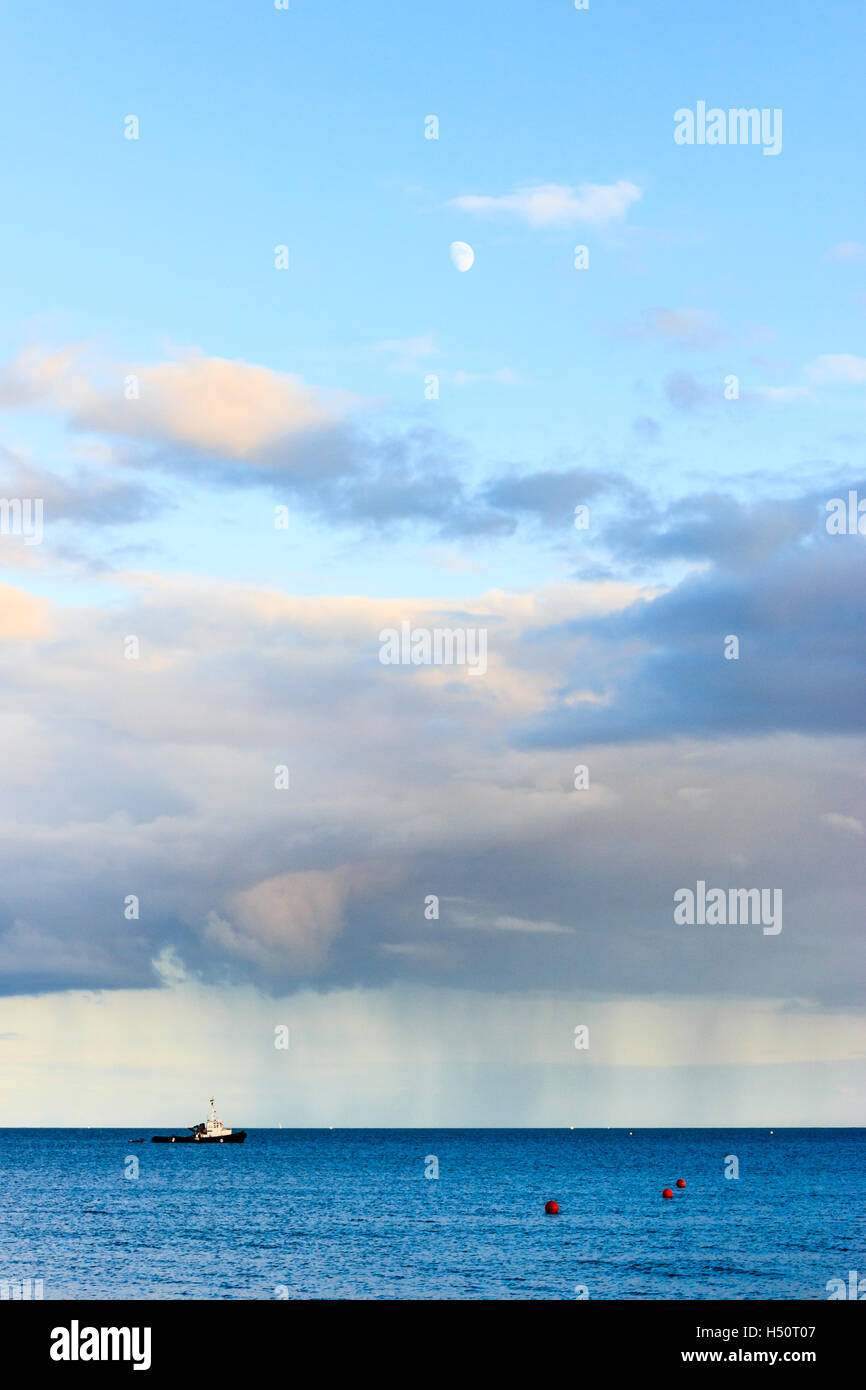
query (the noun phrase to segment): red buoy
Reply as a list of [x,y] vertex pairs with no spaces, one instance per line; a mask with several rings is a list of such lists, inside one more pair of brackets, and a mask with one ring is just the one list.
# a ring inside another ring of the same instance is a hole
[[554,1200],[550,1200],[545,1203],[545,1214],[559,1214],[559,1208],[558,1203]]
[[668,1199],[673,1199],[673,1193],[670,1188],[665,1188],[662,1193],[663,1198]]
[[686,1181],[682,1178],[676,1180],[676,1186],[679,1188],[686,1188]]

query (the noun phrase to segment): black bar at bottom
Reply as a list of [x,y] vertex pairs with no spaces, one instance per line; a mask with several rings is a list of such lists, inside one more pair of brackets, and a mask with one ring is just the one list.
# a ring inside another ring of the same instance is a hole
[[4,1358],[19,1371],[91,1378],[108,1369],[113,1375],[160,1376],[173,1371],[192,1381],[241,1374],[246,1377],[320,1368],[332,1378],[344,1360],[347,1371],[369,1378],[428,1379],[438,1366],[450,1378],[474,1364],[486,1372],[518,1349],[534,1358],[554,1357],[595,1372],[700,1371],[706,1367],[784,1369],[803,1365],[826,1376],[858,1362],[864,1336],[863,1312],[840,1301],[664,1302],[494,1302],[276,1301],[269,1302],[197,1301],[0,1301]]

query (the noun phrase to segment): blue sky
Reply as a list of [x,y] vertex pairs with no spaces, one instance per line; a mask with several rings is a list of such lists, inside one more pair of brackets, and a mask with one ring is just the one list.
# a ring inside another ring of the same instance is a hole
[[[796,1070],[814,1056],[846,1078],[822,1115],[844,1124],[864,1047],[851,996],[862,887],[862,537],[827,538],[825,502],[865,483],[866,242],[861,164],[863,6],[850,2],[701,5],[550,1],[416,4],[292,1],[288,12],[260,4],[43,5],[6,14],[0,105],[6,206],[0,248],[7,272],[0,335],[2,495],[45,497],[45,544],[1,535],[7,737],[18,752],[4,817],[17,823],[0,915],[0,975],[26,1030],[42,1027],[37,1000],[102,990],[100,1009],[163,1009],[189,989],[282,991],[319,990],[318,1027],[336,1004],[383,1035],[413,1014],[413,990],[437,990],[459,1016],[459,984],[499,1000],[498,1036],[521,989],[532,1036],[571,990],[603,1010],[633,999],[636,1015],[604,1065],[629,1067],[653,999],[666,997],[694,1043],[696,1000],[741,1018],[765,1007],[751,1065],[789,1067],[787,1114],[804,1119],[833,1086]],[[783,882],[790,906],[783,936],[727,958],[712,942],[682,954],[668,917],[672,890],[717,871]],[[377,666],[379,628],[443,615],[489,624],[493,658],[487,683]],[[782,111],[782,149],[675,144],[674,112],[698,104]],[[720,1021],[706,1064],[734,1070],[719,1123],[757,1122],[744,1049],[724,1050]],[[441,885],[452,912],[435,943],[405,927],[416,903]],[[572,817],[571,767],[582,756],[600,760],[588,813]],[[145,885],[148,931],[118,931],[111,904]],[[815,1015],[808,1043],[772,1042],[773,1020],[805,1008]],[[292,763],[294,796],[286,817],[262,788],[276,762]],[[381,1097],[341,1075],[333,1092],[382,1121]],[[663,1089],[670,1054],[657,1038],[659,1124],[685,1118]],[[119,642],[130,631],[143,638],[142,666],[117,665]],[[417,1122],[448,1122],[474,1099],[454,1091],[454,1108],[413,1112]],[[717,655],[726,632],[741,633],[746,660],[727,667]],[[448,251],[455,240],[473,246],[472,270],[457,272]],[[556,1086],[546,1101],[530,1122],[557,1122]],[[548,1042],[528,1047],[526,1066],[550,1064]],[[523,1079],[514,1089],[515,1122],[526,1120]],[[578,503],[593,514],[587,534],[572,525]],[[140,401],[123,399],[129,372],[141,381]],[[274,506],[289,506],[289,530],[274,529]],[[589,269],[574,268],[574,247],[589,247]]]
[[[677,415],[664,399],[664,378],[685,368],[718,395],[729,371],[739,375],[743,392],[803,386],[803,368],[822,353],[855,352],[863,317],[863,264],[825,259],[863,220],[863,187],[854,175],[862,102],[854,64],[842,71],[832,57],[863,39],[858,5],[834,4],[832,26],[814,6],[726,6],[713,15],[692,6],[599,5],[580,13],[564,3],[409,6],[303,5],[284,12],[263,6],[149,7],[146,16],[47,4],[37,15],[12,15],[0,120],[15,136],[6,178],[9,204],[20,211],[2,230],[4,262],[13,266],[2,337],[9,355],[31,338],[97,342],[111,359],[152,361],[172,346],[261,364],[380,402],[393,430],[429,425],[459,440],[469,475],[560,464],[591,451],[660,492],[714,477],[742,489],[741,477],[759,470],[771,487],[807,461],[828,457],[828,431],[856,433],[863,410],[849,389],[827,388],[786,410],[729,411],[711,423]],[[470,215],[448,204],[467,192],[500,196],[519,186],[619,182],[643,190],[626,218],[609,226],[530,226],[515,217]],[[701,99],[784,110],[783,152],[768,159],[756,148],[679,148],[672,140],[673,110]],[[338,542],[304,518],[292,531],[292,576],[313,590],[360,581]],[[228,526],[200,488],[191,505],[221,535],[220,552],[237,577],[265,569],[257,542],[243,543],[260,515],[261,499],[233,495]],[[435,592],[449,578],[427,564],[414,536],[363,567],[374,590]],[[658,306],[685,307],[707,318],[719,340],[700,350],[640,333],[644,314]],[[477,555],[491,584],[541,580],[545,572],[532,537]],[[163,548],[169,562],[209,571],[209,555],[180,517],[168,515],[138,537]],[[424,375],[433,372],[513,375],[513,381],[443,382],[437,402],[423,400]],[[471,275],[454,275],[446,250],[454,239],[469,240],[477,254]],[[433,350],[396,372],[406,357],[374,345],[426,339]],[[663,437],[650,447],[635,435],[632,420],[664,417]],[[591,270],[573,270],[573,245],[590,245]],[[140,141],[119,138],[128,112],[141,119]],[[38,423],[18,421],[16,440],[45,439]],[[290,271],[273,270],[273,246],[290,246]],[[66,466],[64,434],[46,441],[59,468]],[[423,140],[423,117],[438,114],[440,139]]]

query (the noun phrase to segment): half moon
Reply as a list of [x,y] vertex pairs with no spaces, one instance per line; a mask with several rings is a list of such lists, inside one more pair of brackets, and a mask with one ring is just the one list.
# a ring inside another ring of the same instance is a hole
[[451,242],[450,253],[452,263],[459,272],[466,272],[474,265],[475,255],[473,248],[467,243],[460,241]]

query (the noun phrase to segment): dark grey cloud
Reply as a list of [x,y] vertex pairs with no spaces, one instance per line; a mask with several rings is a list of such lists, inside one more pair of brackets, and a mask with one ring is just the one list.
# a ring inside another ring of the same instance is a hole
[[661,439],[662,429],[658,422],[649,416],[642,416],[634,419],[632,423],[632,428],[644,442],[650,444],[656,443]]
[[604,531],[605,542],[620,560],[641,560],[651,565],[672,560],[709,561],[731,568],[758,566],[779,549],[794,546],[811,537],[820,538],[826,515],[824,494],[746,500],[718,491],[704,491],[661,503],[644,493],[631,525]]
[[[253,981],[266,990],[411,983],[485,990],[547,989],[579,996],[726,995],[800,998],[838,1009],[856,1000],[864,861],[852,824],[865,819],[862,539],[841,537],[805,545],[794,524],[765,558],[688,574],[669,593],[599,616],[528,625],[519,598],[512,614],[428,611],[428,622],[487,624],[492,662],[488,678],[444,679],[378,662],[378,633],[401,613],[370,600],[291,600],[206,584],[148,592],[119,612],[63,612],[46,640],[0,648],[4,734],[15,742],[0,793],[0,985],[9,992],[157,985],[156,959],[172,951],[191,974],[213,982]],[[722,886],[781,887],[786,898],[782,934],[689,932],[673,923],[673,892],[700,879]],[[140,663],[122,660],[122,637],[132,631],[143,637]],[[724,661],[722,639],[733,631],[741,637],[740,662]],[[590,790],[575,790],[572,769],[589,766]],[[273,787],[278,763],[290,768],[289,791]],[[140,898],[140,919],[123,916],[129,894]],[[437,921],[423,915],[429,894],[441,898]],[[706,498],[706,515],[731,514],[714,498]]]
[[680,413],[691,414],[703,407],[716,402],[721,398],[721,391],[713,391],[701,384],[693,373],[685,370],[679,370],[668,374],[664,380],[664,393],[667,400]]
[[545,523],[561,524],[573,514],[575,506],[599,498],[614,498],[625,505],[639,497],[639,490],[621,473],[581,467],[569,467],[561,469],[544,469],[521,474],[516,471],[486,484],[483,489],[483,498],[490,506],[511,516],[526,516]]
[[[769,527],[760,529],[760,507],[742,509],[704,498],[707,508],[695,530],[674,531],[671,538],[673,553],[712,557],[715,562],[706,572],[690,574],[652,602],[640,601],[614,616],[566,623],[547,635],[551,642],[573,644],[577,654],[555,704],[529,725],[522,736],[527,746],[630,741],[688,736],[711,737],[787,732],[858,735],[866,731],[866,707],[861,696],[866,676],[866,537],[828,536],[812,501],[769,509]],[[574,690],[589,684],[605,702],[574,708],[569,702]],[[664,554],[664,531],[639,542],[645,553]],[[739,660],[726,660],[723,648],[727,635],[739,638]],[[716,517],[725,521],[717,532],[711,523]],[[740,534],[735,525],[739,514],[745,523]]]
[[0,447],[0,495],[7,497],[43,499],[45,526],[58,522],[72,523],[79,528],[83,526],[103,527],[133,524],[160,513],[170,505],[167,499],[150,486],[104,470],[78,467],[61,475]]
[[136,444],[123,447],[121,458],[128,469],[166,476],[176,475],[219,488],[265,489],[327,524],[384,531],[408,523],[421,523],[435,536],[511,534],[517,525],[515,517],[466,483],[467,464],[454,440],[439,430],[416,425],[373,432],[342,424],[302,434],[266,450],[261,467],[173,447]]

